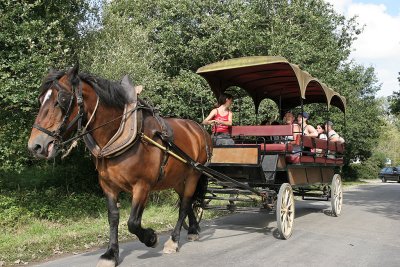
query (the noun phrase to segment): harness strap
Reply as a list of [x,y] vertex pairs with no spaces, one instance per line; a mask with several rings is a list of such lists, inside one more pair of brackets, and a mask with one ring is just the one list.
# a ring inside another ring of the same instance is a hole
[[56,135],[56,131],[50,131],[46,129],[35,123],[32,127],[37,129],[43,132],[52,137],[55,137]]
[[171,155],[180,161],[184,163],[187,163],[187,159],[186,161],[183,157],[181,157],[172,151],[163,146],[156,142],[152,139],[146,135],[142,132],[141,131],[140,135],[143,141],[148,142],[156,146],[162,150],[167,152],[167,153]]
[[167,146],[166,149],[164,151],[162,162],[160,166],[160,170],[159,175],[157,181],[161,181],[164,176],[165,172],[165,168],[169,158],[169,152],[168,154],[169,149]]

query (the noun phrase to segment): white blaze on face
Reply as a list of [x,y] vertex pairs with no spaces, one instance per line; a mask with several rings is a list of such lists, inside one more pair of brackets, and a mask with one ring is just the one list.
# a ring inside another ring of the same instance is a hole
[[43,106],[45,102],[49,99],[50,99],[50,98],[52,94],[52,90],[50,88],[46,93],[43,100],[42,104]]

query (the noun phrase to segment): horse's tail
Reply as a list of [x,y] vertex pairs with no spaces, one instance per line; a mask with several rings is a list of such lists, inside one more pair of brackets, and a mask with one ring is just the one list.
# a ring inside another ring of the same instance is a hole
[[202,174],[199,179],[196,189],[193,196],[193,205],[198,206],[202,206],[207,189],[208,185],[208,179],[206,175]]

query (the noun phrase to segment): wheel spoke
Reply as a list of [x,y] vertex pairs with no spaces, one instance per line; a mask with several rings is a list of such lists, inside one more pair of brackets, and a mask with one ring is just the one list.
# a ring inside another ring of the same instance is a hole
[[293,200],[291,197],[289,200],[288,206],[287,204],[288,209],[292,209],[293,205],[292,206],[293,202]]
[[332,210],[334,215],[337,216],[340,214],[343,200],[343,197],[342,184],[340,176],[341,175],[335,174],[332,181],[331,188],[331,202]]
[[285,190],[285,204],[287,208],[289,206],[290,196],[290,192],[287,190]]
[[280,234],[283,239],[287,239],[291,236],[293,227],[294,215],[294,202],[292,190],[290,184],[285,183],[281,185],[278,195],[277,204],[277,222],[278,230]]

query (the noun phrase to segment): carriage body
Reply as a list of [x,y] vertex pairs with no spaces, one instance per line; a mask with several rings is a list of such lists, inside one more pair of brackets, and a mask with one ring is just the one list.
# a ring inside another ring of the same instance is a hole
[[[232,211],[237,210],[235,203],[246,199],[241,197],[255,192],[249,188],[258,190],[262,208],[277,209],[278,229],[287,229],[280,231],[282,238],[290,238],[292,225],[278,225],[294,219],[294,202],[293,195],[300,195],[305,199],[309,197],[319,200],[327,200],[331,199],[333,215],[340,215],[342,200],[341,181],[339,173],[344,162],[344,154],[345,144],[324,140],[294,132],[294,125],[240,125],[231,127],[231,137],[236,141],[234,145],[214,147],[212,157],[208,167],[235,180],[237,182],[227,181],[217,176],[208,176],[210,182],[204,208],[212,208],[210,201],[214,199],[226,199],[230,202],[226,207]],[[281,118],[286,111],[300,106],[303,112],[303,105],[313,103],[320,103],[326,106],[327,112],[333,105],[344,113],[346,108],[346,99],[300,68],[281,57],[258,56],[232,59],[221,61],[200,68],[197,73],[206,79],[216,97],[232,86],[241,87],[253,100],[257,114],[260,103],[264,99],[270,99],[278,105]],[[281,214],[289,209],[284,202],[290,198],[292,199],[291,203],[292,214]],[[226,198],[221,197],[220,194],[227,194]]]

